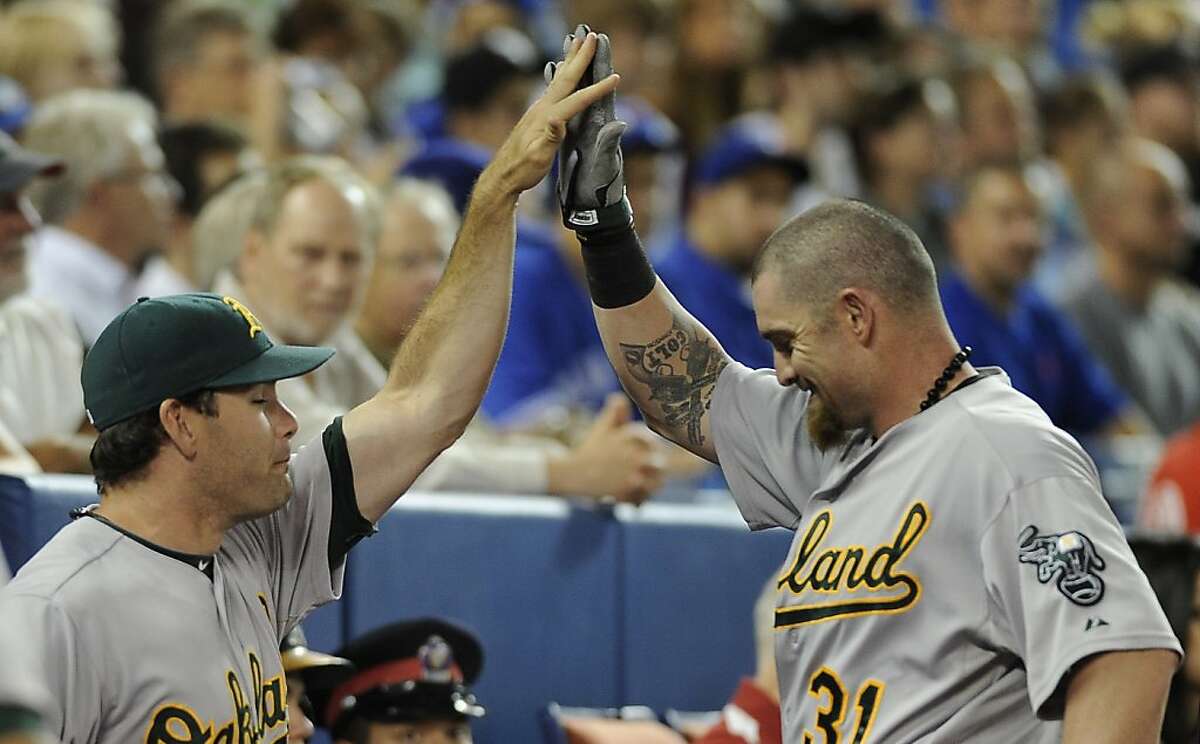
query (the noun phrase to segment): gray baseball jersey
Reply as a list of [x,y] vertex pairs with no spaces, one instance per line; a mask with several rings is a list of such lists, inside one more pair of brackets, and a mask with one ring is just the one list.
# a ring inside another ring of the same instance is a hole
[[1180,647],[1101,492],[1096,467],[1073,439],[1054,426],[1034,402],[1012,389],[1003,373],[994,369],[873,441],[859,431],[842,448],[822,453],[813,445],[804,427],[808,392],[778,384],[771,370],[752,371],[733,362],[720,374],[711,409],[713,437],[719,459],[743,516],[753,529],[780,525],[796,532],[778,587],[776,642],[785,741],[795,743],[1058,742],[1063,704],[1063,682],[1073,665],[1093,653],[1115,650]]
[[14,707],[42,715],[49,706],[49,696],[42,679],[40,661],[25,641],[30,630],[13,624],[4,624],[0,639],[0,708]]
[[342,567],[331,571],[328,547],[332,515],[331,476],[326,451],[320,438],[294,455],[289,468],[294,490],[289,503],[275,514],[231,528],[212,561],[167,554],[95,518],[80,518],[60,531],[0,593],[0,628],[13,623],[36,630],[27,641],[44,662],[48,689],[56,704],[48,713],[49,729],[66,744],[224,744],[285,741],[287,725],[285,678],[278,651],[280,640],[310,609],[340,595]]

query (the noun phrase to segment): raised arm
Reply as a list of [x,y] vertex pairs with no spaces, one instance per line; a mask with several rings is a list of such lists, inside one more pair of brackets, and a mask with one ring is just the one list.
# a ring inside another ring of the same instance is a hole
[[456,440],[474,416],[491,376],[505,334],[512,283],[517,197],[544,178],[565,135],[568,120],[599,98],[615,90],[617,79],[611,75],[577,91],[576,87],[589,67],[597,43],[594,34],[574,40],[543,96],[530,107],[477,181],[442,280],[394,358],[386,385],[375,397],[348,413],[343,423],[354,473],[355,491],[362,516],[375,522],[440,452]]
[[[653,430],[700,456],[716,462],[708,412],[719,371],[730,361],[713,336],[687,313],[656,278],[633,227],[633,215],[625,195],[620,139],[626,125],[615,118],[615,97],[610,94],[599,98],[570,128],[560,156],[558,193],[565,226],[575,230],[580,240],[598,327],[609,357],[623,385]],[[611,52],[607,37],[601,33],[591,69],[591,79],[605,79],[611,72]],[[578,28],[576,36],[587,31],[586,27]]]
[[597,324],[610,360],[624,388],[641,410],[648,425],[656,432],[700,456],[716,463],[716,452],[712,441],[709,411],[718,375],[730,360],[714,337],[679,304],[659,280],[650,294],[632,304],[611,308],[594,305]]

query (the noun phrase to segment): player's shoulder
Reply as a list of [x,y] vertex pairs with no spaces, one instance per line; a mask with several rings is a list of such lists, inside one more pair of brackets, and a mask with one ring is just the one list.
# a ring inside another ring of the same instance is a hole
[[121,571],[109,571],[104,560],[121,541],[120,534],[90,519],[81,518],[64,527],[25,564],[3,591],[5,598],[18,597],[44,600],[66,606],[77,602],[86,607],[95,595],[104,595],[112,590],[111,579],[121,576]]
[[1047,477],[1078,477],[1093,481],[1098,480],[1094,465],[1076,440],[1053,423],[1037,403],[1012,387],[1006,375],[997,368],[985,369],[986,377],[947,399],[953,402],[952,427],[947,431],[969,448],[973,467],[994,469],[998,477],[1007,479],[1009,488],[1016,488]]

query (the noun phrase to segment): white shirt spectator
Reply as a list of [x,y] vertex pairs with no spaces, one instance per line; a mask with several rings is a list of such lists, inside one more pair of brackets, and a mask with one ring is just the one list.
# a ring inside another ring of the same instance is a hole
[[175,294],[190,293],[200,291],[182,275],[161,255],[155,255],[148,260],[137,280],[136,296],[156,297]]
[[0,304],[0,422],[22,446],[50,438],[69,436],[78,432],[84,419],[84,407],[80,379],[83,351],[82,344],[74,325],[64,312],[47,302],[22,294]]
[[92,345],[110,320],[135,301],[139,295],[137,278],[129,268],[97,246],[75,234],[54,226],[46,225],[37,232],[29,259],[31,294],[52,300],[69,312],[88,348]]

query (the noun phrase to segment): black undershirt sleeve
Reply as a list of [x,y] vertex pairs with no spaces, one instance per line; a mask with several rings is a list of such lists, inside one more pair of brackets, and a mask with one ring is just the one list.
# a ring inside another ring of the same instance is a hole
[[352,547],[363,538],[374,534],[377,530],[360,512],[356,498],[352,467],[342,426],[342,417],[337,417],[324,431],[322,439],[331,478],[332,510],[328,548],[328,554],[331,572],[339,567]]

